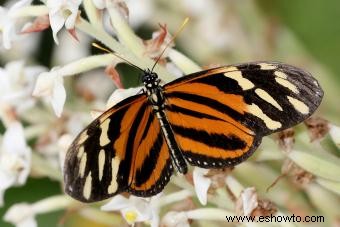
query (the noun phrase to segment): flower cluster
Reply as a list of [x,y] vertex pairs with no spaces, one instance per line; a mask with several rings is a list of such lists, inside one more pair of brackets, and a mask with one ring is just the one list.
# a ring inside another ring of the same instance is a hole
[[[328,199],[331,207],[335,207],[333,201],[337,201],[340,193],[340,160],[337,153],[340,148],[340,128],[330,122],[311,120],[303,132],[295,133],[290,131],[278,138],[265,138],[255,158],[235,169],[213,170],[194,168],[186,177],[173,176],[168,190],[151,198],[141,198],[133,196],[117,195],[101,206],[80,204],[63,194],[50,196],[31,203],[25,202],[14,204],[6,200],[6,190],[24,185],[29,177],[48,177],[62,185],[62,168],[68,147],[77,134],[94,116],[124,99],[139,92],[141,87],[124,88],[128,77],[122,78],[116,66],[124,62],[142,68],[150,68],[171,38],[167,26],[161,25],[149,40],[144,40],[135,34],[132,28],[147,23],[152,26],[162,15],[174,16],[186,10],[197,20],[189,30],[203,30],[203,36],[186,43],[197,51],[197,59],[204,61],[211,52],[203,47],[209,42],[215,51],[224,48],[229,49],[236,45],[242,45],[247,35],[242,30],[237,17],[228,16],[231,20],[226,24],[220,5],[216,2],[184,0],[173,15],[149,0],[132,1],[114,0],[42,0],[40,4],[32,4],[32,0],[15,1],[7,1],[5,6],[0,6],[0,33],[1,55],[7,63],[0,70],[0,208],[11,203],[2,220],[21,227],[37,226],[36,215],[48,213],[57,210],[65,210],[64,221],[73,213],[99,223],[118,226],[123,219],[130,225],[141,222],[156,226],[189,226],[192,221],[224,221],[227,215],[253,215],[284,214],[288,215],[298,209],[302,213],[310,212],[310,201],[316,204],[321,196]],[[163,81],[169,81],[179,76],[199,70],[199,66],[191,59],[170,46],[155,69]],[[39,34],[51,27],[56,50],[51,69],[39,65],[31,58],[17,58],[30,51],[19,47],[38,42],[33,33]],[[93,55],[83,49],[87,48],[92,38],[109,48],[112,52]],[[281,173],[272,165],[271,161],[280,163],[282,167]],[[337,218],[339,208],[335,208],[331,223]],[[276,143],[277,139],[286,148],[284,153]],[[283,176],[288,176],[286,181],[277,180]],[[69,60],[70,54],[77,59]],[[291,195],[297,195],[291,202]],[[171,2],[163,2],[166,7]],[[300,192],[295,188],[301,188],[304,192]],[[154,20],[150,15],[157,15]],[[203,46],[200,51],[196,46]],[[159,12],[153,9],[158,6]],[[172,23],[171,30],[176,28]],[[269,194],[264,193],[268,188]]]

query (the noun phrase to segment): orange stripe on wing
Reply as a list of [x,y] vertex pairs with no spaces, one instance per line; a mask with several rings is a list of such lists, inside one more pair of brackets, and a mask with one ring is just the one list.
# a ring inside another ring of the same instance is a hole
[[242,156],[245,152],[249,150],[249,148],[243,149],[233,150],[231,151],[225,150],[218,148],[209,146],[203,143],[192,140],[188,138],[183,137],[179,135],[176,135],[176,139],[177,141],[180,145],[182,150],[185,151],[189,151],[195,154],[198,154],[213,158],[223,158],[221,159],[236,158]]
[[181,86],[172,88],[170,92],[183,92],[185,93],[198,95],[209,98],[213,99],[223,104],[228,106],[238,112],[242,114],[246,111],[247,107],[242,96],[240,95],[231,94],[227,94],[221,91],[215,87],[213,86],[202,83],[190,83],[186,84],[182,84]]
[[[169,98],[167,99],[170,104],[171,105],[175,105],[183,108],[187,108],[191,110],[198,111],[196,112],[202,113],[219,118],[227,122],[248,134],[254,134],[252,131],[229,116],[217,110],[203,104],[195,103],[197,102],[188,101],[178,98]],[[174,115],[170,120],[175,122],[180,120],[175,116]],[[174,114],[170,112],[167,112],[167,115],[172,114]]]
[[150,149],[156,141],[157,137],[160,132],[160,127],[157,118],[154,118],[150,126],[150,129],[147,135],[141,142],[137,150],[133,153],[135,156],[133,160],[135,160],[134,169],[130,174],[135,174],[136,171],[142,168],[142,166],[145,160],[149,155],[150,153]]
[[119,138],[114,142],[113,147],[116,152],[116,156],[117,156],[121,159],[119,160],[124,160],[125,158],[126,147],[129,133],[129,130],[125,130],[130,128],[132,123],[134,120],[138,111],[144,103],[145,102],[136,102],[132,104],[131,104],[127,111],[124,114],[124,116],[120,124],[121,132],[121,134]]
[[[136,135],[134,139],[133,150],[137,150],[139,146],[142,141],[141,141],[146,125],[148,120],[151,113],[151,108],[147,108],[143,115],[143,116],[138,127]],[[136,152],[134,152],[133,154],[134,156]]]
[[216,133],[217,134],[223,134],[227,136],[230,134],[236,135],[238,137],[243,139],[247,144],[251,144],[252,140],[253,137],[241,130],[235,126],[227,122],[209,119],[200,119],[195,117],[173,112],[167,112],[167,114],[170,120],[171,124],[181,126],[187,128],[192,128],[198,130],[203,130],[210,134]]
[[137,170],[141,168],[146,157],[148,157],[150,152],[150,148],[156,139],[157,138],[157,134],[155,133],[157,125],[156,119],[154,118],[149,131],[146,137],[142,140],[142,138],[148,120],[151,113],[151,108],[147,108],[147,109],[144,114],[140,124],[138,128],[136,136],[134,140],[133,150],[132,155],[132,162],[131,169],[129,177],[129,182],[132,182]]
[[169,153],[168,148],[165,142],[163,142],[157,162],[156,166],[154,170],[146,182],[141,185],[137,187],[136,185],[132,184],[131,187],[132,189],[137,190],[141,190],[145,191],[151,189],[151,187],[155,185],[160,178],[162,177],[161,175],[164,168],[166,168],[166,164],[168,159],[169,159]]

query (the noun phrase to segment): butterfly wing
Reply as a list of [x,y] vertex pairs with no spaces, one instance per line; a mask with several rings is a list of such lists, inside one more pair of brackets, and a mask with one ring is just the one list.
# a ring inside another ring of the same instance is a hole
[[158,119],[152,113],[150,106],[149,105],[146,112],[147,118],[146,124],[140,127],[140,131],[136,135],[135,139],[136,149],[132,154],[132,162],[130,174],[129,187],[128,191],[133,194],[138,196],[147,197],[157,194],[161,192],[170,179],[173,169],[168,146],[162,133]]
[[[92,202],[102,200],[111,197],[119,192],[126,191],[143,196],[148,196],[159,192],[169,180],[172,168],[167,148],[164,144],[163,138],[160,134],[159,123],[155,121],[145,95],[136,95],[124,100],[105,112],[80,133],[71,146],[65,159],[64,172],[65,191],[74,198],[84,202]],[[160,158],[162,155],[164,159]]]
[[302,121],[311,115],[319,105],[323,96],[323,92],[318,83],[310,74],[292,66],[273,62],[257,62],[245,64],[226,66],[192,74],[169,83],[163,87],[167,102],[166,111],[177,141],[189,163],[193,165],[205,167],[232,166],[241,162],[246,158],[250,156],[260,143],[262,137],[276,131],[288,128]]

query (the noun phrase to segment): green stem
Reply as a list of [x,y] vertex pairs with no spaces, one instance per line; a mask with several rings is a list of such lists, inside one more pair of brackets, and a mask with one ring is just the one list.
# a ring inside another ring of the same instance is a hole
[[101,22],[102,18],[102,17],[99,11],[95,6],[93,3],[93,0],[84,0],[83,3],[84,8],[87,16],[91,24],[99,29],[103,30],[103,26]]
[[26,17],[36,17],[46,15],[49,13],[48,8],[44,5],[38,5],[36,6],[28,6],[20,8],[14,11],[12,15],[11,16],[15,17],[13,18]]
[[62,67],[58,69],[60,75],[64,76],[68,76],[73,75],[87,71],[100,67],[103,67],[112,64],[117,64],[121,62],[122,62],[122,60],[111,54],[104,54],[102,55],[96,55],[80,59],[63,66]]
[[129,48],[133,53],[139,57],[143,57],[145,52],[145,49],[141,39],[137,36],[136,36],[134,32],[130,27],[127,22],[122,16],[118,10],[117,7],[117,3],[115,3],[111,1],[106,1],[107,7],[111,20],[111,22],[114,28],[117,33],[118,38],[122,44]]
[[169,50],[169,55],[168,55],[172,62],[186,74],[189,74],[194,72],[201,71],[201,67],[186,56],[183,54],[174,49],[170,49],[172,50]]
[[40,155],[35,152],[32,152],[32,172],[37,173],[37,174],[49,177],[54,180],[61,181],[62,178],[60,170],[57,169],[53,167]]

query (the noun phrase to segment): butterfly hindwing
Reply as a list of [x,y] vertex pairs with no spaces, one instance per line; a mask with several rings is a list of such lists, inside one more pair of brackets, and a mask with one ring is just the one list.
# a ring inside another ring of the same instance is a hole
[[246,64],[227,66],[195,73],[166,84],[163,88],[167,103],[166,111],[171,125],[175,134],[176,140],[189,163],[196,166],[207,167],[233,166],[251,155],[260,143],[262,136],[290,127],[304,120],[313,113],[321,101],[323,93],[316,80],[307,73],[297,68],[288,65],[271,62],[256,62]]
[[137,134],[136,141],[137,148],[134,150],[132,160],[135,160],[130,167],[131,170],[130,175],[131,180],[128,191],[134,195],[146,197],[147,196],[151,196],[159,193],[168,182],[173,171],[169,150],[164,137],[161,131],[159,120],[151,113],[151,107],[147,111],[147,115],[146,124],[140,124],[140,132]]

